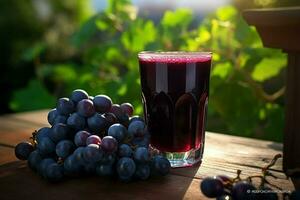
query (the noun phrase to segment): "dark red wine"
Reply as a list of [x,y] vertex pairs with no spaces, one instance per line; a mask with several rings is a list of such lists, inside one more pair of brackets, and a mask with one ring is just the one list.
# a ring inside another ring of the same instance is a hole
[[168,152],[186,152],[192,149],[199,149],[203,148],[204,140],[204,131],[206,110],[209,91],[209,82],[211,62],[211,53],[196,53],[172,52],[156,53],[146,52],[139,54],[140,69],[142,92],[142,97],[144,105],[144,111],[145,117],[151,136],[151,145],[161,151]]

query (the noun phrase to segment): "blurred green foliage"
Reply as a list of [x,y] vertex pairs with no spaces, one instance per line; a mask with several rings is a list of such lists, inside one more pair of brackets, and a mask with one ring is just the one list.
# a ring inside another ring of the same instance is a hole
[[[214,13],[206,17],[200,22],[195,22],[192,11],[187,9],[180,9],[173,11],[166,11],[160,22],[154,22],[150,20],[137,17],[137,8],[132,5],[129,0],[109,0],[107,9],[103,12],[94,14],[87,5],[91,2],[82,0],[77,8],[82,10],[77,12],[78,29],[73,31],[71,36],[64,33],[70,30],[53,33],[45,33],[45,38],[34,44],[24,52],[24,59],[32,61],[35,65],[37,78],[31,81],[25,88],[15,91],[13,98],[10,103],[12,109],[19,111],[37,109],[54,106],[54,96],[64,96],[69,94],[73,89],[82,88],[93,94],[105,93],[111,96],[114,102],[132,102],[136,108],[135,112],[138,114],[142,113],[137,53],[143,50],[172,50],[195,51],[213,51],[213,63],[211,75],[209,111],[208,116],[208,130],[245,136],[280,141],[282,140],[283,122],[283,102],[282,97],[284,89],[281,77],[282,71],[286,65],[286,55],[277,50],[263,48],[257,32],[246,24],[237,10],[231,6],[220,8]],[[67,42],[61,42],[61,39],[68,37]]]

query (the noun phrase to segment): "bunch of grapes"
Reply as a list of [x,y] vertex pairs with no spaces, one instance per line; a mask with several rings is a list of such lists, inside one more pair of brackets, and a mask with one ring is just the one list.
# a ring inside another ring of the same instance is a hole
[[[210,198],[215,198],[218,200],[278,200],[278,195],[271,187],[275,188],[278,190],[282,190],[282,189],[271,183],[266,179],[269,176],[276,178],[276,176],[269,171],[269,168],[273,166],[281,155],[277,154],[267,166],[262,168],[262,175],[258,175],[250,176],[245,179],[241,179],[241,170],[237,170],[237,177],[233,178],[229,177],[225,175],[220,175],[212,177],[208,177],[204,178],[200,185],[200,189],[204,195]],[[283,199],[300,200],[300,190],[296,190],[289,194],[282,191]],[[258,187],[255,186],[252,181],[253,178],[259,178],[261,181]]]
[[168,160],[150,149],[149,145],[150,135],[142,117],[137,116],[133,116],[134,107],[129,103],[117,104],[113,104],[111,98],[105,95],[89,96],[85,90],[77,89],[72,92],[70,98],[62,98],[58,99],[56,107],[48,113],[48,121],[51,127],[44,127],[33,133],[32,142],[23,142],[18,144],[15,148],[15,153],[16,157],[22,160],[28,160],[28,166],[49,181],[59,181],[67,176],[94,175],[116,177],[125,182],[135,179],[146,180],[151,175],[165,175],[169,173],[170,169],[170,164]]

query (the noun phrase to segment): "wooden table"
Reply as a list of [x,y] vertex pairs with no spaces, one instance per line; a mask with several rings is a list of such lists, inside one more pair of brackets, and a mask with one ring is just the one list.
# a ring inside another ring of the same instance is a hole
[[[147,181],[138,181],[126,184],[115,180],[98,177],[87,177],[67,180],[63,182],[55,184],[48,183],[28,168],[25,161],[18,161],[14,155],[14,146],[19,142],[27,139],[33,130],[43,126],[47,126],[47,111],[38,111],[18,114],[1,116],[0,121],[0,200],[17,199],[37,199],[41,200],[50,199],[87,199],[91,198],[98,199],[120,199],[124,200],[141,199],[206,199],[200,191],[199,186],[202,179],[207,176],[211,176],[223,174],[235,177],[237,168],[242,170],[242,177],[260,173],[260,167],[266,165],[272,158],[276,154],[282,152],[282,144],[272,142],[239,137],[207,132],[204,156],[202,164],[190,168],[172,169],[171,174],[164,177],[153,177]],[[291,181],[286,179],[282,169],[282,162],[281,159],[271,172],[280,178],[276,179],[270,178],[271,182],[281,187],[286,190],[293,190],[294,187]]]

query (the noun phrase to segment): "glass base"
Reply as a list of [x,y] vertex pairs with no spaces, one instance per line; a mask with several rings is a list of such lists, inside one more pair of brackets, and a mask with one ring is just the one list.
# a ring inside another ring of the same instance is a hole
[[202,156],[203,152],[200,147],[197,149],[193,149],[187,152],[163,152],[163,154],[170,162],[172,168],[186,167],[190,167],[199,162],[202,160]]

